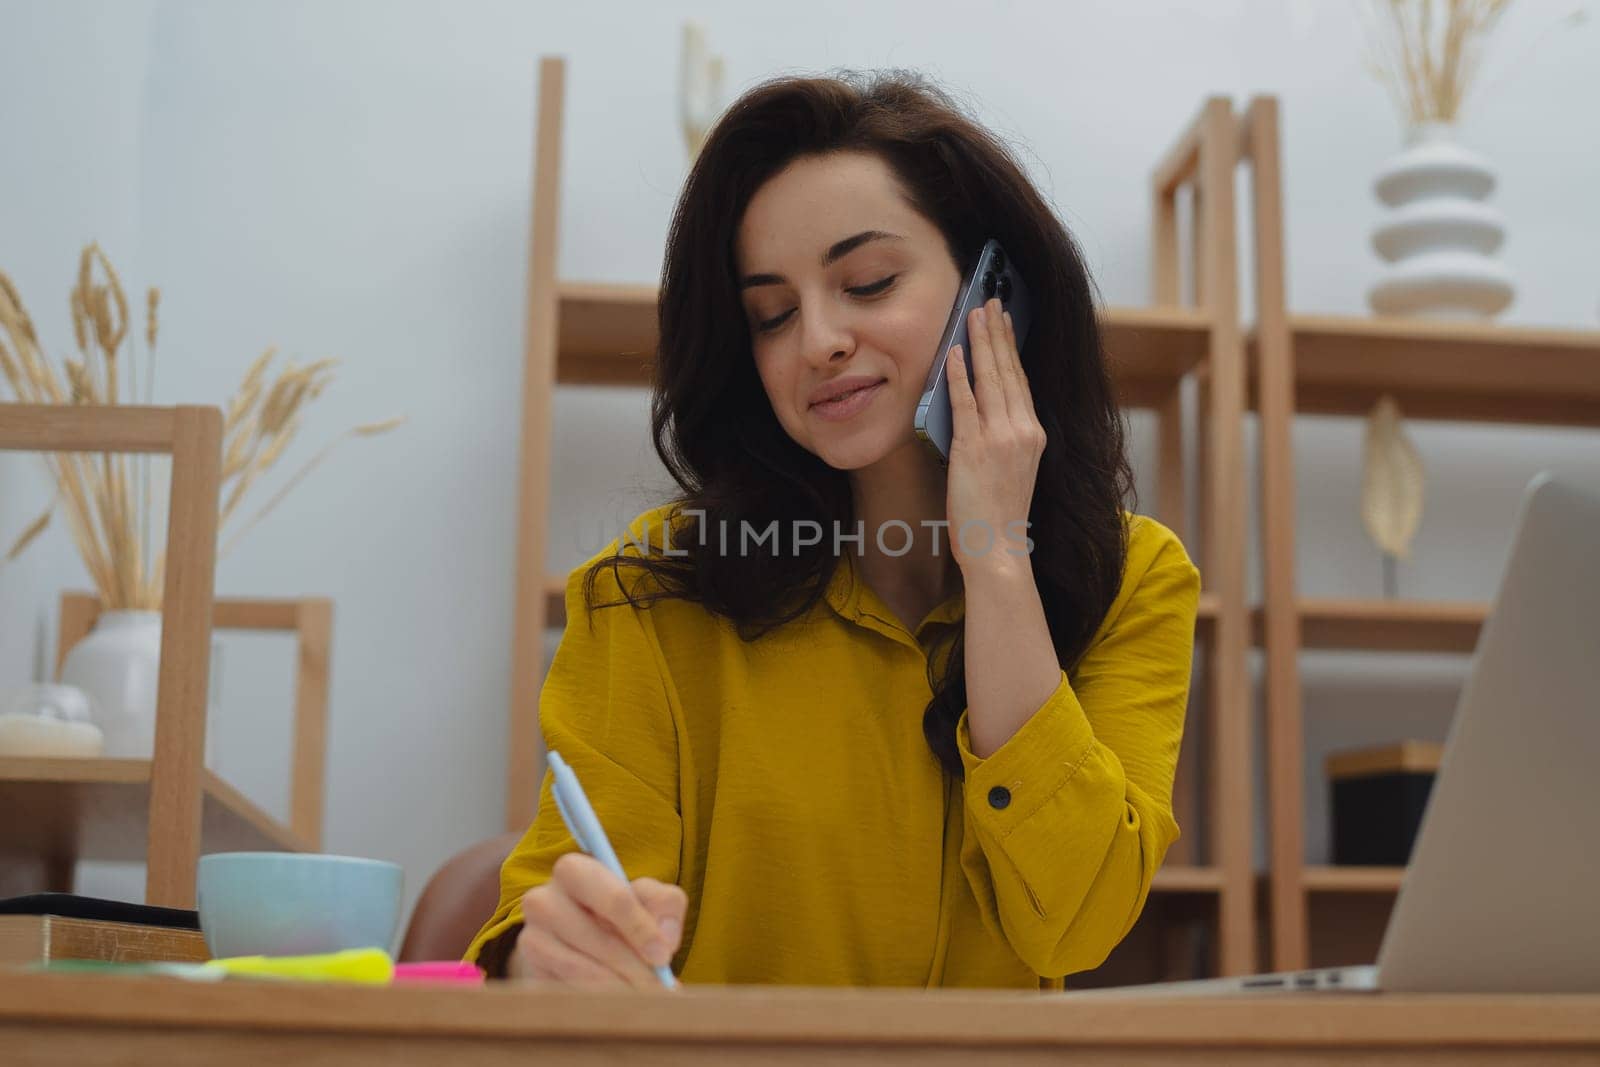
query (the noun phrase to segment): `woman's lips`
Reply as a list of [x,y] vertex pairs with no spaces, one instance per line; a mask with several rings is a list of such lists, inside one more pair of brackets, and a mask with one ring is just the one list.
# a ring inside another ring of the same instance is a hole
[[812,405],[810,410],[819,417],[828,421],[840,421],[854,416],[866,407],[881,390],[886,383],[882,381],[847,394],[841,397]]

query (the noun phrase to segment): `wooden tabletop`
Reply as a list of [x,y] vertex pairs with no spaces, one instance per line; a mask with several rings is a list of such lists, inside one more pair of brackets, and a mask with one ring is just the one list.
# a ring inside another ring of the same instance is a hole
[[605,993],[539,989],[500,981],[483,987],[373,987],[231,982],[203,984],[163,978],[0,972],[0,1041],[8,1064],[45,1063],[268,1064],[281,1067],[289,1056],[308,1062],[528,1064],[532,1053],[559,1054],[560,1062],[699,1063],[894,1062],[1019,1061],[1091,1063],[1272,1063],[1509,1062],[1536,1054],[1542,1062],[1593,1062],[1600,1053],[1600,996],[1410,996],[1374,994],[1284,995],[1209,1000],[1087,999],[1009,992],[854,990],[703,986],[676,993]]

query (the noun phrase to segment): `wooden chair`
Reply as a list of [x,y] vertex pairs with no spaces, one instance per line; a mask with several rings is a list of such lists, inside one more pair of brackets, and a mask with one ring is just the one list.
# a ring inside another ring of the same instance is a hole
[[445,862],[428,881],[413,910],[398,958],[402,962],[454,959],[463,957],[474,936],[495,911],[499,900],[501,867],[522,836],[519,831],[510,831],[463,848]]

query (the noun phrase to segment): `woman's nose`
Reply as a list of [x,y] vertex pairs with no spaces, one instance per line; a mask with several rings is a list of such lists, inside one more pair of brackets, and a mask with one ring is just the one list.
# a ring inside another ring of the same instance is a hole
[[848,357],[854,348],[853,334],[840,315],[823,309],[817,309],[808,313],[800,311],[803,353],[807,361],[818,367],[825,367],[832,363]]

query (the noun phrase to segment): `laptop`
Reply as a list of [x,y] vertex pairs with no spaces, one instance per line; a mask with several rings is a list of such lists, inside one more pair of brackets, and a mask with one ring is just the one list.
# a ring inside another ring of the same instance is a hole
[[1329,991],[1552,993],[1600,991],[1600,493],[1543,472],[1530,482],[1522,500],[1514,541],[1453,719],[1444,752],[1375,965],[1070,991],[1065,996],[1193,996]]

